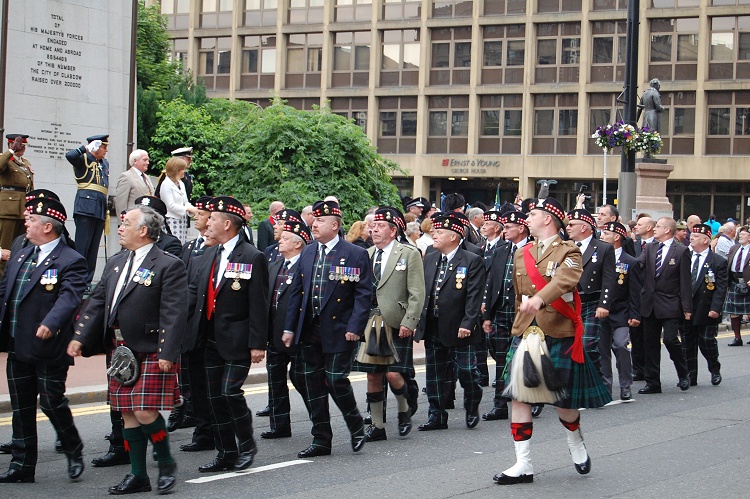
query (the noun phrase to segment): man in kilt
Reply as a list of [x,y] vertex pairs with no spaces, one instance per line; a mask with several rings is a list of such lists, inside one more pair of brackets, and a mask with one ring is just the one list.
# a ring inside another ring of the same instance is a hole
[[[496,363],[496,383],[492,409],[482,415],[482,419],[487,421],[508,419],[508,411],[507,400],[502,394],[505,388],[503,378],[510,341],[510,333],[515,315],[515,292],[513,286],[514,257],[516,250],[526,245],[529,240],[529,235],[526,218],[526,214],[512,210],[499,218],[503,226],[504,241],[498,242],[489,269],[484,296],[483,313],[483,328],[487,336],[490,354]],[[485,223],[492,223],[492,217],[499,215],[493,211],[489,211],[484,214],[490,221]]]
[[569,237],[581,251],[583,269],[577,288],[579,292],[582,304],[581,318],[584,324],[584,348],[597,369],[601,372],[599,344],[601,321],[607,317],[612,304],[609,294],[616,284],[614,249],[611,244],[595,239],[596,223],[592,215],[584,209],[576,209],[568,214],[569,222],[566,228]]
[[565,213],[560,203],[554,198],[536,199],[527,217],[529,230],[535,241],[515,253],[514,288],[516,292],[516,316],[511,333],[515,337],[511,346],[512,359],[507,378],[505,395],[513,398],[511,432],[514,440],[517,460],[515,465],[496,475],[494,479],[498,484],[505,485],[533,482],[533,470],[530,455],[530,441],[533,431],[531,404],[541,402],[554,404],[566,433],[568,446],[577,472],[584,475],[591,470],[591,460],[587,452],[580,427],[580,408],[600,407],[609,402],[611,398],[583,347],[583,325],[580,318],[581,301],[576,288],[582,272],[580,249],[572,241],[562,241],[558,233],[566,221]]
[[710,249],[711,229],[708,224],[695,224],[692,229],[690,247],[693,253],[691,267],[693,306],[693,315],[683,328],[683,346],[689,373],[691,386],[697,385],[698,362],[697,362],[698,349],[707,361],[712,385],[717,386],[721,381],[718,345],[716,339],[719,324],[728,286],[727,261]]
[[159,466],[158,492],[166,494],[175,487],[176,464],[171,454],[165,420],[158,411],[172,409],[175,401],[179,354],[187,318],[186,304],[188,292],[185,267],[181,260],[157,248],[154,244],[159,235],[164,219],[150,207],[139,205],[127,212],[118,231],[120,243],[127,251],[119,253],[110,259],[99,282],[83,309],[77,322],[73,338],[68,347],[68,354],[74,357],[80,355],[84,346],[90,353],[102,346],[110,351],[116,347],[128,347],[134,354],[140,374],[132,385],[133,379],[121,381],[114,374],[109,377],[109,393],[111,410],[121,412],[124,423],[123,435],[131,464],[131,472],[118,484],[110,487],[109,492],[116,495],[150,491],[151,486],[146,467],[146,456],[148,441],[153,443]]
[[[401,213],[394,208],[388,207],[376,210],[372,224],[372,238],[374,245],[367,250],[373,265],[371,320],[382,316],[383,325],[374,334],[365,330],[365,342],[361,343],[353,370],[367,373],[367,398],[372,416],[372,423],[365,432],[367,442],[387,439],[383,415],[385,392],[383,385],[384,374],[398,402],[398,435],[404,437],[411,431],[412,425],[407,381],[413,368],[413,337],[425,299],[424,276],[421,256],[416,247],[398,242],[397,237],[400,231],[405,231],[406,223]],[[378,345],[389,348],[378,349]]]
[[730,316],[731,327],[734,334],[734,339],[728,346],[743,346],[740,329],[742,316],[750,314],[750,289],[747,288],[750,281],[750,230],[746,225],[737,230],[739,242],[729,250],[727,261],[729,278],[729,285],[724,312]]

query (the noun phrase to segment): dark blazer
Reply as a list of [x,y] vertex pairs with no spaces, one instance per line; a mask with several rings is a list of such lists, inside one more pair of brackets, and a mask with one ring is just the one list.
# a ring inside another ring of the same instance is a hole
[[582,274],[579,281],[578,289],[584,300],[586,295],[599,293],[599,302],[598,307],[609,310],[612,303],[609,293],[616,283],[614,271],[615,267],[614,249],[613,246],[605,242],[592,238],[582,256]]
[[165,232],[166,231],[161,231],[159,239],[156,243],[156,246],[162,250],[179,258],[181,258],[183,249],[181,244],[178,238],[172,235]]
[[[460,248],[468,251],[484,259],[484,252],[482,248],[470,242],[465,239],[463,239],[459,246]],[[427,247],[425,252],[425,256],[437,251],[432,245]]]
[[[720,322],[728,287],[727,260],[709,249],[704,264],[700,267],[697,280],[692,286],[693,312],[691,319],[692,325],[716,325]],[[708,313],[713,310],[719,314],[717,318],[709,318]],[[714,283],[709,283],[710,274],[713,274]]]
[[[735,256],[737,252],[741,247],[741,244],[738,243],[730,248],[727,259],[727,271],[730,276],[733,271],[733,265]],[[742,269],[743,277],[746,282],[750,282],[750,257],[746,257],[746,261],[745,265]]]
[[[181,344],[186,327],[188,294],[186,268],[180,259],[159,249],[155,244],[147,254],[140,266],[153,272],[151,284],[147,286],[130,279],[122,292],[117,315],[118,321],[125,343],[137,352],[158,353],[158,358],[174,362],[179,359]],[[89,297],[76,323],[74,339],[81,341],[89,353],[95,353],[112,345],[113,337],[111,330],[107,328],[110,316],[110,310],[120,273],[125,271],[129,252],[123,251],[110,258],[102,274],[102,278]]]
[[203,246],[198,250],[195,249],[197,238],[186,242],[182,247],[180,257],[188,268],[190,263],[194,257],[202,255],[206,246]]
[[267,246],[263,251],[265,258],[269,265],[279,259],[278,242],[274,242]]
[[[250,349],[266,350],[268,331],[268,268],[263,254],[241,236],[228,259],[229,263],[252,264],[250,279],[239,279],[240,290],[233,290],[234,280],[222,276],[215,297],[215,308],[213,318],[214,334],[218,351],[224,360],[246,360],[250,358]],[[199,339],[203,337],[202,332],[206,326],[206,314],[207,292],[211,276],[211,268],[217,255],[218,245],[205,250],[203,255],[194,261],[197,266],[195,279],[189,283],[190,296],[189,311],[189,334]]]
[[466,239],[471,243],[479,247],[483,246],[484,240],[483,236],[470,224],[467,228],[467,234]]
[[283,280],[280,284],[278,291],[277,308],[272,307],[274,290],[277,278],[283,267],[285,260],[280,259],[270,264],[269,271],[268,294],[269,310],[269,319],[268,340],[279,352],[297,352],[299,349],[298,345],[291,345],[288,349],[281,339],[284,330],[289,301],[291,283],[287,282],[293,279],[294,275],[297,271],[299,260],[292,265],[288,271],[288,278]]
[[658,240],[647,245],[638,260],[643,272],[643,276],[641,296],[641,313],[643,317],[648,317],[653,313],[657,319],[663,319],[682,318],[684,312],[692,312],[692,288],[690,268],[690,253],[688,248],[674,242],[670,246],[663,263],[660,276],[655,277],[655,259],[658,249]]
[[270,245],[274,243],[273,227],[269,219],[265,218],[259,223],[258,227],[258,231],[257,250],[263,251]]
[[[73,335],[72,323],[86,287],[87,265],[85,259],[78,253],[66,245],[62,238],[46,259],[34,268],[24,288],[18,310],[14,351],[20,361],[32,364],[49,365],[73,365],[73,360],[66,353],[66,348]],[[8,325],[10,296],[22,265],[34,247],[28,246],[13,254],[8,262],[5,273],[0,283],[0,294],[2,301],[0,308],[0,342],[3,351],[8,351],[9,331]],[[49,291],[40,281],[45,272],[53,269],[57,271],[57,282]],[[44,325],[51,330],[54,336],[46,341],[36,337],[37,327]]]
[[[437,325],[437,331],[426,330],[428,315],[433,313],[429,310],[435,277],[443,254],[436,251],[428,254],[424,260],[425,288],[425,302],[414,339],[418,341],[436,335],[445,346],[453,347],[480,343],[482,338],[479,322],[481,318],[481,306],[485,284],[485,272],[482,258],[468,251],[459,248],[453,258],[448,264],[448,269],[438,296],[439,319],[434,321]],[[457,267],[465,267],[467,273],[459,289],[456,275]],[[458,328],[465,328],[473,332],[469,337],[458,339]]]
[[[333,266],[343,266],[359,269],[359,281],[330,281],[326,284],[319,317],[322,349],[324,353],[346,352],[356,347],[359,343],[345,340],[345,334],[349,332],[361,335],[365,332],[371,306],[372,282],[372,271],[367,251],[341,239],[329,253]],[[312,319],[312,308],[311,301],[314,266],[319,252],[319,244],[309,244],[303,250],[297,263],[298,267],[291,286],[285,329],[295,333],[294,343],[299,343],[304,329]]]
[[499,241],[496,245],[491,259],[491,263],[487,273],[486,284],[483,298],[485,305],[485,311],[483,315],[483,320],[493,320],[497,311],[499,310],[509,301],[515,302],[515,296],[512,281],[509,283],[503,282],[505,268],[509,258],[513,258],[510,253],[513,245],[507,241]]
[[609,314],[606,319],[610,324],[613,330],[620,327],[627,327],[629,319],[641,320],[640,303],[641,298],[642,276],[642,271],[637,259],[627,253],[623,250],[617,263],[628,265],[626,272],[619,273],[615,272],[615,279],[609,292],[610,301]]

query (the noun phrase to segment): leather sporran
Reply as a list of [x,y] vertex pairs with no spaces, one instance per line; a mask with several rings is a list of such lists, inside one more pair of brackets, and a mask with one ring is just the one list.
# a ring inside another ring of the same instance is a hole
[[750,288],[747,283],[743,278],[740,278],[736,284],[735,289],[737,293],[742,295],[746,295],[750,292]]
[[137,356],[133,350],[126,346],[121,345],[116,347],[112,354],[111,358],[110,367],[107,371],[107,375],[117,382],[125,386],[132,386],[138,381],[140,374],[140,363]]
[[371,311],[369,319],[363,335],[363,341],[360,345],[356,358],[358,362],[362,363],[380,365],[389,365],[401,361],[393,343],[393,329],[386,324],[379,309],[376,308]]

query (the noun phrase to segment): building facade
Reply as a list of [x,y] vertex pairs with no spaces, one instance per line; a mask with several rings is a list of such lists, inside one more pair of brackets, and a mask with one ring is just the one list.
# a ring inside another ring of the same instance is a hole
[[[409,175],[393,178],[402,193],[437,200],[442,192],[463,192],[468,201],[493,202],[499,185],[502,201],[534,195],[536,179],[558,179],[551,192],[569,205],[583,183],[587,185],[598,205],[603,197],[604,156],[591,137],[596,127],[619,120],[623,111],[617,100],[624,83],[626,0],[160,0],[162,12],[167,16],[175,56],[205,83],[210,96],[249,100],[265,106],[275,94],[301,110],[324,105],[358,123],[383,155],[397,162]],[[660,78],[663,110],[658,127],[665,143],[659,156],[675,166],[668,183],[668,195],[678,219],[693,213],[745,220],[750,208],[750,0],[641,0],[638,46],[639,96],[652,78]],[[615,201],[620,155],[610,155],[607,167],[607,200]]]

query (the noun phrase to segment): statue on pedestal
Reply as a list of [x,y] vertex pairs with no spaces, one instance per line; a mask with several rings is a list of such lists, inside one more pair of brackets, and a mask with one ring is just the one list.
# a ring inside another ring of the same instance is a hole
[[661,104],[659,89],[660,89],[660,82],[656,77],[650,81],[650,87],[645,90],[640,100],[636,121],[640,118],[642,112],[643,114],[643,120],[641,124],[641,129],[647,128],[655,131],[659,131],[658,113],[662,112],[664,108]]

